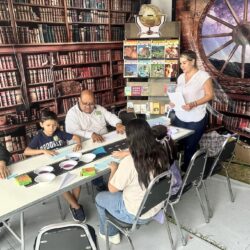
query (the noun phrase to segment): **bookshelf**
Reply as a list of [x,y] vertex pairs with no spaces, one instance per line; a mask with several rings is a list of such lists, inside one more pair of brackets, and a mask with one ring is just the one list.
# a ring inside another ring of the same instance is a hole
[[138,12],[138,4],[131,0],[95,0],[91,1],[87,0],[74,1],[69,0],[0,0],[0,85],[1,89],[0,100],[0,139],[13,155],[13,161],[23,159],[22,151],[32,137],[36,134],[41,110],[48,108],[56,113],[62,122],[68,110],[77,103],[81,90],[90,89],[95,93],[95,102],[109,109],[114,109],[123,107],[127,104],[124,95],[124,90],[122,42],[124,38],[124,25],[131,17],[133,13]]
[[155,114],[153,115],[165,114],[168,102],[167,92],[170,86],[176,83],[176,79],[178,74],[179,66],[180,34],[180,22],[165,22],[161,28],[161,36],[158,38],[139,38],[139,33],[140,33],[136,24],[125,24],[125,33],[126,39],[124,42],[124,76],[127,80],[125,90],[125,96],[127,96],[127,108],[131,108],[138,114]]

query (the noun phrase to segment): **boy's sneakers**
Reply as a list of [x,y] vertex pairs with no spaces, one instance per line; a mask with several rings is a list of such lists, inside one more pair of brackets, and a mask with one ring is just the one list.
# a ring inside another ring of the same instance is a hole
[[[120,233],[118,233],[112,236],[109,236],[109,242],[113,244],[119,244],[121,240],[120,237]],[[102,234],[99,232],[100,237],[105,240],[106,240],[106,236],[103,234]]]
[[80,205],[81,206],[77,209],[70,207],[70,210],[73,217],[74,221],[80,222],[84,222],[86,221],[86,217],[82,206]]

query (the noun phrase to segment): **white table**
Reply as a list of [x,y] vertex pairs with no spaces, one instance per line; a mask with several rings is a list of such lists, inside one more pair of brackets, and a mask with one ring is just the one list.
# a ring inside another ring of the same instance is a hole
[[[57,176],[50,184],[37,184],[29,187],[19,186],[16,182],[14,177],[8,180],[0,180],[0,195],[1,199],[0,212],[0,221],[2,221],[6,227],[15,237],[21,244],[21,249],[25,250],[24,231],[24,212],[27,208],[57,196],[76,187],[91,181],[93,179],[103,175],[109,171],[108,167],[102,171],[98,171],[96,175],[92,177],[81,177],[80,174],[81,167],[70,171],[72,173],[77,175],[68,185],[60,189],[59,187],[63,177],[62,175]],[[13,164],[9,166],[11,173],[21,174],[26,173],[40,167],[54,163],[65,159],[65,156],[55,158],[45,155],[40,155]],[[90,150],[103,146],[111,144],[111,143],[125,139],[125,135],[116,134],[116,132],[112,132],[108,134],[107,133],[105,142],[101,143],[93,143],[91,139],[83,142],[83,153]],[[20,213],[20,236],[15,233],[4,221],[5,220],[17,213]],[[180,128],[178,128],[178,132],[172,136],[174,141],[187,136],[193,133],[193,131]],[[58,150],[59,152],[72,151],[73,145]],[[85,165],[93,165],[95,163],[105,160],[105,158],[100,159]]]

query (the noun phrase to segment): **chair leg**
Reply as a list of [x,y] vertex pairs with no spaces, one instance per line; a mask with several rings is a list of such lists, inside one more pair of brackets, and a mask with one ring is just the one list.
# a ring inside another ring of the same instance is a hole
[[235,200],[234,196],[233,195],[231,184],[230,178],[226,167],[224,168],[225,170],[226,176],[228,188],[229,194],[231,201],[232,202],[236,201]]
[[200,204],[203,214],[204,218],[205,218],[205,222],[208,223],[209,223],[209,216],[206,215],[206,213],[204,205],[202,200],[200,194],[198,186],[195,186],[195,189],[199,200]]
[[130,235],[124,234],[128,241],[130,245],[132,250],[135,250],[133,243],[130,237],[128,236]]
[[207,188],[205,182],[206,181],[202,181],[202,183],[204,190],[205,197],[206,201],[207,207],[209,218],[212,218],[213,214],[213,213],[208,197],[208,193]]
[[175,250],[173,240],[171,233],[170,227],[169,224],[166,213],[167,212],[165,208],[164,210],[164,214],[166,222],[167,229],[168,235],[170,241],[171,247],[172,250]]
[[184,247],[187,243],[183,235],[179,221],[176,215],[175,210],[173,206],[173,204],[170,204],[173,215],[176,222],[178,231],[181,238],[182,244]]
[[63,220],[65,219],[65,214],[63,212],[61,201],[59,196],[57,196],[57,201],[58,207],[62,221]]

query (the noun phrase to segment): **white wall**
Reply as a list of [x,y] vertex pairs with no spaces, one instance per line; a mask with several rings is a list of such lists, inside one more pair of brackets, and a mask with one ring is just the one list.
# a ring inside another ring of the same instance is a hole
[[160,8],[163,13],[166,14],[167,14],[167,20],[170,21],[172,20],[172,0],[151,0],[151,4],[153,4]]

